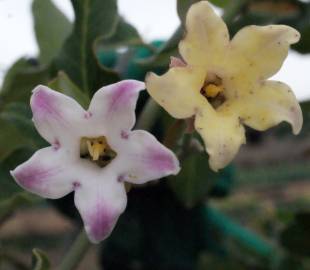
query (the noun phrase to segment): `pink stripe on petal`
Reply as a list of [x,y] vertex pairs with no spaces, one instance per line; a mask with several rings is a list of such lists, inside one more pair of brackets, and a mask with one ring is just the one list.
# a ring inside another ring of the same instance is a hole
[[145,156],[145,162],[147,162],[151,169],[161,171],[172,172],[176,170],[177,166],[176,161],[174,156],[161,149],[155,148],[150,148],[147,150],[149,155]]
[[34,116],[35,117],[41,118],[45,118],[46,115],[50,115],[54,118],[63,120],[63,118],[57,107],[57,104],[54,95],[39,86],[34,91],[31,101],[31,105]]
[[86,219],[87,220],[85,226],[91,240],[96,243],[105,239],[111,232],[114,227],[114,226],[119,215],[120,214],[114,214],[107,206],[103,206],[102,202],[99,202],[94,208],[92,212],[90,212]]
[[74,99],[59,92],[53,90],[45,86],[39,85],[33,91],[30,103],[33,114],[33,122],[40,135],[51,144],[58,140],[64,147],[68,147],[68,144],[75,142],[74,138],[79,140],[81,129],[79,124],[85,121],[84,116],[85,111]]
[[126,153],[121,156],[122,161],[121,162],[119,175],[123,175],[120,180],[125,179],[125,181],[136,184],[142,184],[152,180],[156,180],[171,174],[177,174],[180,169],[178,160],[172,151],[160,144],[154,136],[147,132],[142,130],[136,130],[131,132],[128,140],[128,144],[126,144],[127,149],[125,148],[122,150]]
[[[135,95],[137,91],[137,82],[132,80],[127,80],[129,81],[123,81],[123,82],[116,85],[115,84],[115,89],[112,94],[110,98],[111,98],[109,106],[108,112],[111,113],[118,110],[118,109],[123,107],[127,105]],[[140,89],[142,84],[139,81],[139,83]]]
[[20,165],[11,172],[11,174],[20,186],[31,192],[46,198],[56,199],[64,196],[73,190],[72,183],[72,179],[75,179],[75,173],[76,169],[74,163],[68,162],[66,154],[62,151],[57,151],[52,147],[47,147],[37,151],[29,160]]
[[50,183],[46,182],[52,177],[62,172],[56,168],[45,168],[41,166],[39,164],[36,166],[29,166],[23,167],[12,172],[12,175],[21,186],[30,191],[36,193],[44,193],[48,192],[48,187]]
[[96,92],[91,101],[88,111],[92,113],[94,117],[91,117],[90,122],[99,129],[104,129],[105,126],[110,132],[115,132],[119,133],[123,130],[128,131],[134,126],[135,120],[135,111],[137,99],[141,90],[145,89],[145,84],[142,82],[134,80],[124,80],[117,83],[105,86]]

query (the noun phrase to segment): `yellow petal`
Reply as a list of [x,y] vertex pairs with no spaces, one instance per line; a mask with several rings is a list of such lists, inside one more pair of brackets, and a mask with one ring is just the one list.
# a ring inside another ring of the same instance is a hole
[[284,121],[290,123],[294,134],[298,134],[302,128],[303,118],[301,109],[294,94],[291,90],[290,87],[283,83],[275,81],[267,81],[257,85],[257,88],[252,90],[252,93],[242,99],[229,101],[230,106],[227,105],[220,108],[221,114],[226,110],[234,111],[238,113],[245,124],[257,130],[263,131]]
[[246,77],[251,80],[256,79],[263,80],[268,78],[275,74],[281,67],[283,62],[287,56],[289,47],[292,44],[297,43],[301,35],[294,28],[283,25],[253,26],[248,26],[240,30],[234,37],[231,42],[230,51],[231,56],[230,58],[231,62],[229,64],[233,66],[235,70],[235,73],[239,74],[242,79]]
[[198,69],[194,69],[190,67],[177,67],[175,68],[171,68],[168,72],[161,76],[151,73],[146,77],[146,86],[147,90],[153,99],[158,103],[169,113],[176,118],[188,118],[195,114],[196,108],[204,101],[204,97],[200,94],[200,90],[204,82],[205,76],[205,71]]
[[244,128],[241,124],[237,115],[235,114],[226,115],[222,115],[205,107],[203,111],[199,112],[196,116],[195,121],[195,127],[196,129],[202,137],[204,141],[206,149],[209,155],[209,164],[211,169],[215,171],[224,167],[231,162],[237,153],[240,147],[240,145],[245,143],[245,133]]
[[207,1],[201,1],[191,6],[187,14],[186,21],[186,34],[185,39],[180,42],[179,47],[180,53],[186,61],[188,63],[194,65],[203,66],[212,65],[221,62],[223,56],[229,43],[229,35],[226,24],[224,22],[213,10]]

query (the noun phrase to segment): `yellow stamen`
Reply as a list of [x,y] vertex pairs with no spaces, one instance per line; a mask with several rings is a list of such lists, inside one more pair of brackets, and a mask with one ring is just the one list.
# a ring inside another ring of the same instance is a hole
[[87,148],[90,155],[91,156],[93,156],[93,149],[90,141],[88,140],[86,140]]
[[89,154],[92,158],[92,160],[97,161],[101,155],[103,155],[108,147],[107,143],[106,142],[103,138],[98,138],[94,139],[87,139],[86,141],[87,147]]
[[203,87],[203,95],[208,98],[212,98],[216,97],[219,93],[223,91],[224,89],[222,85],[217,86],[217,85],[210,83],[212,84],[209,84]]

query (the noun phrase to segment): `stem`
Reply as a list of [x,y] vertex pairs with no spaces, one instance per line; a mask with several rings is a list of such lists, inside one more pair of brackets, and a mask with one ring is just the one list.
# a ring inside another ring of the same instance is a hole
[[179,42],[182,38],[184,33],[184,29],[181,24],[175,31],[172,35],[166,42],[162,48],[162,52],[164,50],[170,50],[177,47]]
[[65,256],[58,269],[61,270],[72,270],[76,268],[83,258],[87,252],[87,251],[91,245],[85,232],[83,228],[72,245],[69,251]]
[[179,119],[178,120],[174,120],[176,121],[168,128],[163,141],[163,144],[167,147],[171,149],[175,148],[175,145],[178,139],[182,136],[184,128],[184,121]]
[[182,149],[180,153],[178,153],[178,158],[181,163],[189,156],[191,151],[190,152],[191,145],[193,134],[185,133],[183,138]]
[[160,108],[158,104],[151,98],[149,98],[142,111],[136,125],[136,129],[150,130],[152,127],[156,119],[159,112],[160,112]]
[[275,256],[276,250],[275,246],[274,246],[265,240],[255,233],[248,229],[242,226],[235,222],[223,213],[216,209],[210,207],[206,207],[205,212],[205,218],[214,226],[218,228],[221,232],[223,234],[230,237],[248,249],[265,258],[271,258]]

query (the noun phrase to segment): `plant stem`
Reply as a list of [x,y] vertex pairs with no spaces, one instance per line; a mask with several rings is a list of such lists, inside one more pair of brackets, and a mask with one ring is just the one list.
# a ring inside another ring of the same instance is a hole
[[167,147],[171,149],[174,149],[176,145],[177,140],[181,137],[184,131],[184,120],[178,119],[169,127],[168,128],[163,141],[163,144]]
[[205,212],[205,216],[206,220],[218,229],[223,234],[233,239],[249,250],[265,258],[272,258],[277,253],[276,247],[262,238],[257,234],[237,223],[231,219],[223,213],[216,209],[217,208],[206,207]]
[[72,270],[76,268],[83,258],[87,252],[90,246],[91,245],[85,232],[83,228],[72,245],[69,251],[65,256],[58,269],[61,270]]
[[150,130],[152,127],[160,111],[160,106],[151,98],[149,98],[142,111],[136,125],[136,129]]

